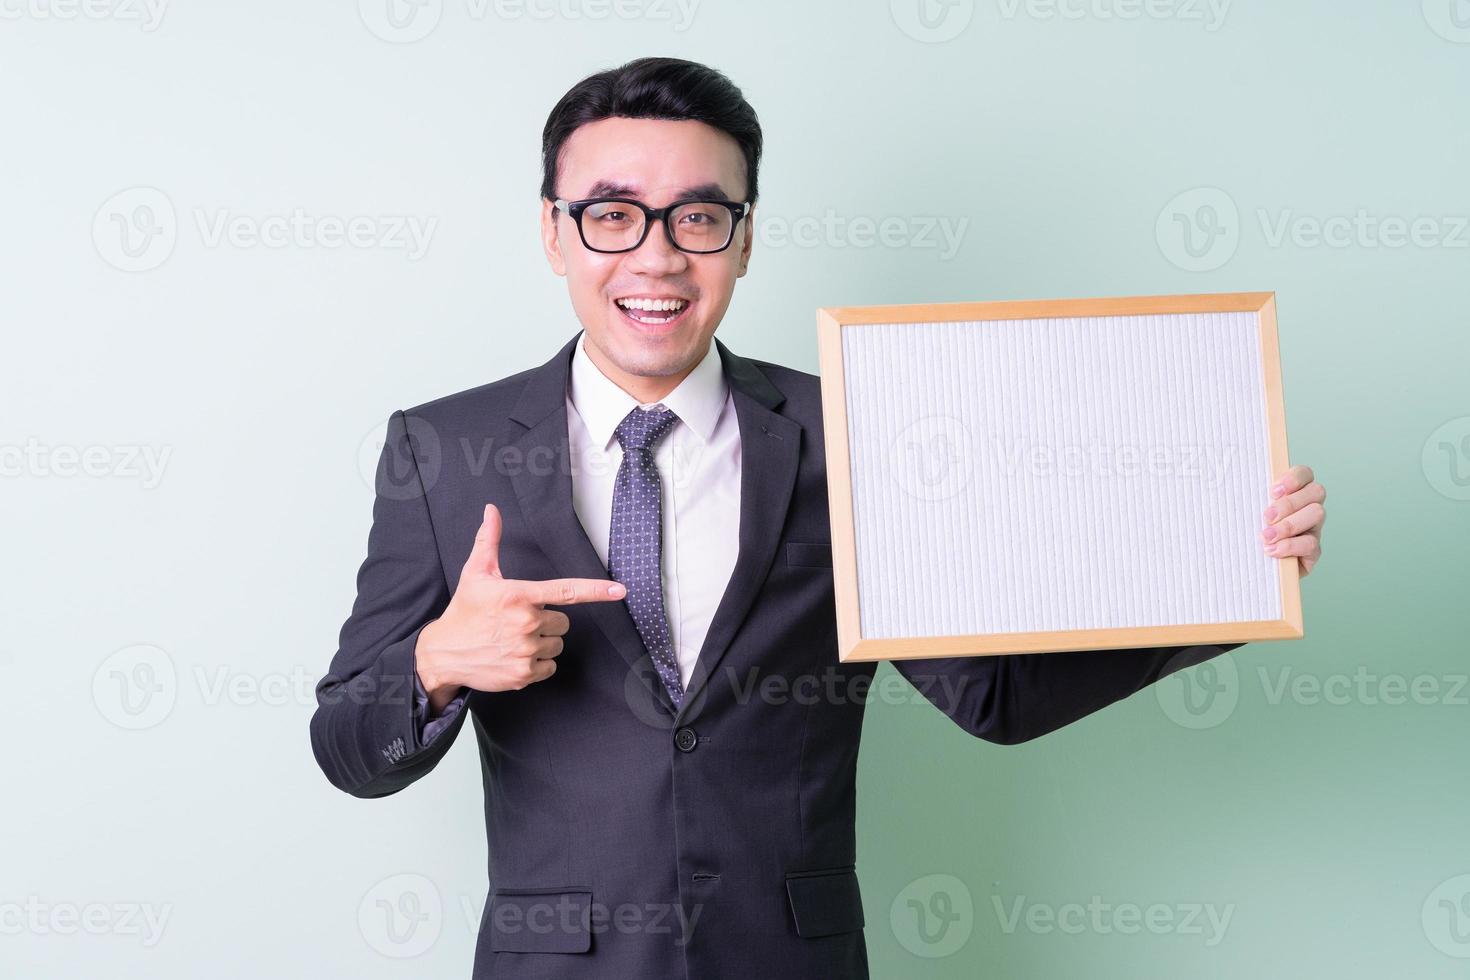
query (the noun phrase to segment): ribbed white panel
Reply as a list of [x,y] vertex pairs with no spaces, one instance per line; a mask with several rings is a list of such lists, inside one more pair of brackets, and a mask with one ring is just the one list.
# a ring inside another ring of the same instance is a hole
[[1272,620],[1282,616],[1276,560],[1265,555],[1259,536],[1270,476],[1257,314],[1223,313],[848,326],[842,329],[862,636],[889,638]]

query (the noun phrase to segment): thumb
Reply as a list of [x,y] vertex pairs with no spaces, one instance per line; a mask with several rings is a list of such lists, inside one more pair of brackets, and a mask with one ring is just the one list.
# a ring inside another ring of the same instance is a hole
[[500,576],[498,553],[502,527],[502,519],[497,506],[492,503],[485,506],[483,521],[476,534],[473,547],[464,567],[466,572],[478,574],[487,574],[496,577]]

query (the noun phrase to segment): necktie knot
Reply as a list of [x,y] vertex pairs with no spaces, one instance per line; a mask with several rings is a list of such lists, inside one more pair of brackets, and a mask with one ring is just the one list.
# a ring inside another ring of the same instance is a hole
[[672,427],[678,417],[671,409],[650,410],[634,407],[615,428],[615,433],[621,446],[625,452],[641,449],[648,449]]

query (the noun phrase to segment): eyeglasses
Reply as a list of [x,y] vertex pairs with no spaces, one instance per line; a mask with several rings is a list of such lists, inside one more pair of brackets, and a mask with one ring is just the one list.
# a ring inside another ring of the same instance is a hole
[[662,208],[651,208],[641,202],[625,198],[600,198],[570,201],[558,198],[552,203],[567,213],[576,223],[582,243],[591,251],[610,254],[632,251],[643,243],[653,222],[662,220],[669,240],[679,250],[700,255],[724,251],[733,239],[735,225],[750,212],[750,204],[719,200],[680,200]]

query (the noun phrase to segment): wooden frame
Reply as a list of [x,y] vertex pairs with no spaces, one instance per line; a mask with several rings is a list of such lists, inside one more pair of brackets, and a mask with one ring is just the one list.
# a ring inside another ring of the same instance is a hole
[[861,630],[846,379],[844,375],[842,330],[855,325],[1230,312],[1255,312],[1258,316],[1269,462],[1273,477],[1289,468],[1274,292],[1193,295],[820,308],[817,314],[838,633],[839,657],[843,662],[975,655],[1205,644],[1300,638],[1304,635],[1297,558],[1278,559],[1282,617],[1275,620],[1160,626],[898,638],[864,638]]

